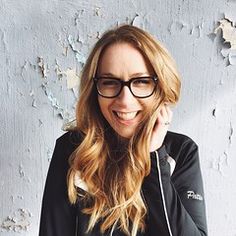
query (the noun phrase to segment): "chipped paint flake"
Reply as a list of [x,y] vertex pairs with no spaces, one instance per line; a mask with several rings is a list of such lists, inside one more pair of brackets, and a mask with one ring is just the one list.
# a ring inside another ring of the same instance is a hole
[[59,66],[57,62],[56,60],[56,62],[55,71],[57,75],[57,76],[60,80],[63,76],[66,76],[67,82],[67,87],[68,89],[72,89],[76,98],[77,98],[78,94],[79,82],[80,82],[79,77],[76,72],[76,68],[70,69],[72,68],[68,68],[66,71],[62,71]]
[[21,195],[13,196],[12,194],[10,197],[11,202],[14,203],[15,203],[15,200],[18,199],[22,200],[25,198]]
[[102,17],[103,16],[101,11],[101,7],[95,7],[94,12],[94,16],[101,16]]
[[194,26],[193,26],[190,31],[190,35],[193,35],[194,33]]
[[85,64],[86,60],[85,56],[80,52],[78,42],[74,40],[73,36],[71,35],[68,36],[68,41],[71,48],[75,54],[76,59],[78,62],[79,63],[83,66]]
[[34,95],[34,91],[32,90],[30,90],[30,94],[29,94],[32,98]]
[[32,215],[28,210],[24,209],[21,208],[14,212],[12,216],[8,216],[3,222],[2,221],[1,228],[6,230],[8,231],[12,231],[17,232],[26,231],[29,229],[30,225],[30,217],[32,217]]
[[48,83],[43,83],[41,86],[43,90],[45,93],[45,94],[48,98],[51,103],[51,104],[54,108],[59,109],[60,107],[59,108],[59,103],[56,98],[57,97],[54,97],[53,93],[48,89],[47,84]]
[[130,24],[133,25],[134,25],[134,20],[135,22],[136,17],[139,17],[139,14],[137,13],[135,13],[135,15],[133,19],[131,20]]
[[34,92],[35,91],[31,90],[29,96],[30,94],[30,98],[31,96],[33,100],[32,101],[32,107],[37,108],[37,105]]
[[39,127],[43,125],[43,121],[40,119],[38,119],[39,123]]
[[225,174],[225,170],[228,165],[228,155],[226,151],[224,151],[223,155],[222,155],[217,159],[215,159],[212,163],[212,168],[215,170],[219,171],[222,176],[226,175]]
[[5,33],[6,32],[1,29],[0,30],[1,34],[1,40],[3,44],[3,47],[4,51],[7,51],[7,44],[5,38],[6,38]]
[[38,63],[37,63],[40,70],[43,78],[46,78],[47,76],[48,70],[48,66],[44,63],[44,59],[42,57],[38,57]]
[[23,65],[21,67],[21,75],[24,80],[23,73],[26,69],[28,63],[27,62],[26,60]]
[[204,24],[202,22],[201,24],[197,26],[199,33],[199,38],[203,37],[202,36],[202,32]]
[[231,47],[231,49],[236,49],[236,29],[233,25],[233,24],[234,23],[227,19],[219,20],[220,24],[215,30],[215,34],[220,28],[222,31],[222,36],[225,41],[223,42],[225,43],[229,43]]
[[47,158],[48,162],[50,162],[52,157],[52,151],[53,150],[49,149],[47,151]]
[[144,17],[143,17],[136,13],[135,17],[134,18],[131,23],[133,26],[137,26],[138,27],[143,28]]
[[60,68],[56,59],[55,71],[59,80],[63,77],[63,73]]
[[228,58],[230,64],[232,65],[236,65],[236,28],[232,20],[228,19],[231,18],[227,16],[227,19],[226,17],[222,20],[219,21],[220,25],[215,29],[214,33],[217,34],[218,31],[221,30],[223,39],[224,39],[224,43],[228,43],[229,45],[229,47],[227,48],[223,48],[221,51],[221,55],[222,53],[223,57]]
[[37,108],[37,104],[35,99],[33,99],[32,103],[32,107]]
[[21,178],[23,178],[25,175],[25,173],[23,169],[23,165],[21,163],[19,166],[19,173]]
[[232,140],[232,136],[234,131],[232,125],[231,121],[230,123],[230,127],[229,136],[229,144],[231,144]]
[[82,10],[78,10],[77,13],[76,13],[74,18],[75,26],[79,24],[79,21],[83,14],[85,10],[83,8]]
[[217,108],[213,109],[212,114],[215,118],[216,116],[216,109]]
[[68,47],[66,45],[64,48],[63,46],[63,50],[62,54],[65,56],[69,55],[68,54]]
[[232,65],[236,65],[236,50],[231,50],[231,52],[229,54],[229,63]]
[[45,84],[44,82],[41,86],[45,94],[48,98],[48,99],[51,103],[51,106],[57,111],[57,115],[61,118],[63,119],[67,119],[72,116],[70,114],[67,110],[60,106],[60,105],[56,97],[55,98],[52,92],[47,86],[47,81]]
[[188,24],[184,22],[180,21],[178,21],[175,23],[177,28],[181,31],[185,28],[189,27],[188,26]]
[[62,129],[64,131],[68,131],[73,130],[76,126],[77,122],[76,124],[76,119],[74,119],[74,120],[66,122],[63,124]]

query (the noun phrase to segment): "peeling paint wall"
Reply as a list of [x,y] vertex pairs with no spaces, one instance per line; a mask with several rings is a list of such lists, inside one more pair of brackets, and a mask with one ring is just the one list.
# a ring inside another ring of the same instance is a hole
[[182,78],[183,85],[181,101],[174,111],[174,120],[170,129],[189,135],[199,144],[202,170],[204,179],[208,214],[209,235],[220,236],[236,236],[236,213],[236,170],[236,74],[236,0],[214,1],[151,0],[147,1],[138,0],[100,1],[96,0],[80,1],[71,0],[65,1],[32,1],[0,0],[0,61],[1,65],[0,106],[1,110],[0,121],[0,175],[1,206],[0,215],[0,236],[18,235],[31,236],[37,235],[43,189],[47,171],[51,158],[56,138],[73,124],[76,99],[78,95],[78,78],[91,47],[105,29],[120,23],[130,23],[148,30],[162,41],[176,59]]

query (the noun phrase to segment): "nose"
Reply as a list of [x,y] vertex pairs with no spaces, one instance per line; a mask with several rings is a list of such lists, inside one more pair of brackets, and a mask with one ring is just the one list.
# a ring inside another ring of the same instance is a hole
[[127,104],[134,103],[132,102],[136,99],[135,98],[131,92],[128,86],[124,86],[121,91],[117,98],[118,98],[119,102],[123,104]]

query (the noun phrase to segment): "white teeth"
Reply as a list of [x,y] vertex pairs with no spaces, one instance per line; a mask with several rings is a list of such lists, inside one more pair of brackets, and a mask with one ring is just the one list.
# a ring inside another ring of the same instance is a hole
[[137,111],[135,112],[118,112],[116,111],[117,116],[122,119],[125,120],[130,120],[134,119],[137,113]]

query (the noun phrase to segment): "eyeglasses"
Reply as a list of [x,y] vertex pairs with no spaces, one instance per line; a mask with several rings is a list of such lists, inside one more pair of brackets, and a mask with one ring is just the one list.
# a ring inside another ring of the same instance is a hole
[[154,93],[157,83],[158,80],[156,76],[143,76],[145,77],[141,77],[133,78],[128,81],[124,81],[118,78],[104,77],[96,77],[93,79],[98,93],[101,96],[107,98],[113,98],[119,96],[124,86],[127,86],[134,97],[141,98],[146,98],[150,96]]

